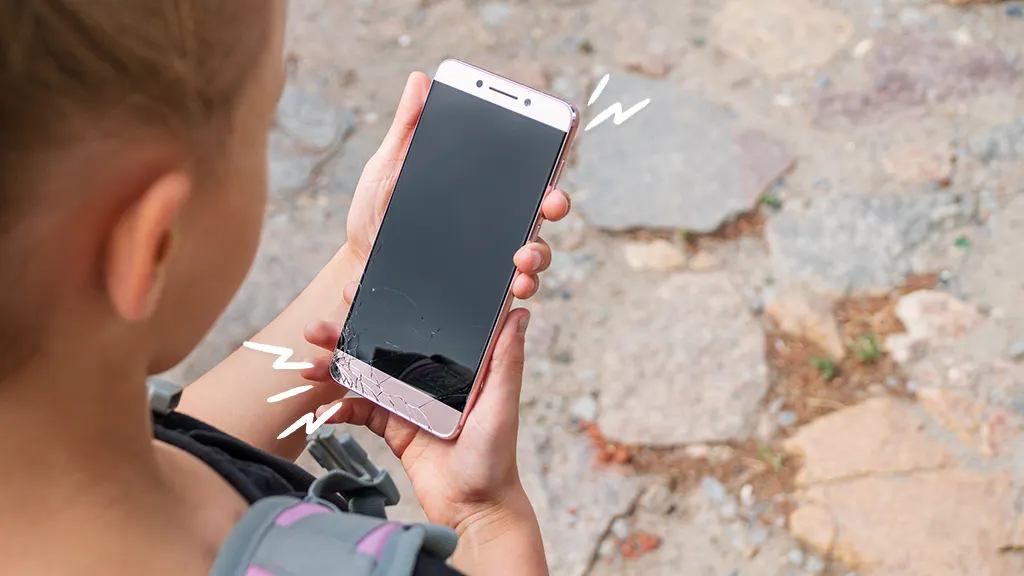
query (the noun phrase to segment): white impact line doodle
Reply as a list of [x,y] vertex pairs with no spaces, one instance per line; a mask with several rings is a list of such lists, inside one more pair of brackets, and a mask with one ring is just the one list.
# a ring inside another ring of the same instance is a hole
[[[342,403],[338,402],[323,413],[320,418],[316,418],[314,412],[309,412],[301,417],[278,436],[278,439],[282,439],[292,434],[305,425],[305,432],[307,436],[317,430],[322,426],[335,414],[341,409]],[[275,403],[301,394],[312,389],[314,385],[305,385],[290,389],[267,398],[267,403]]]
[[272,368],[276,370],[298,370],[308,368],[312,368],[314,364],[307,362],[288,362],[288,360],[293,354],[293,350],[289,348],[262,344],[246,341],[242,346],[262,352],[279,356],[273,363]]
[[[623,111],[621,102],[615,102],[601,112],[587,124],[583,131],[588,131],[604,122],[608,119],[612,117],[615,125],[620,125],[645,107],[650,103],[650,97]],[[605,74],[595,89],[590,98],[587,105],[589,107],[597,100],[607,85],[610,78],[610,74]]]
[[319,418],[315,418],[315,414],[312,412],[307,413],[295,422],[279,435],[277,439],[282,439],[292,434],[304,425],[306,435],[312,434],[322,426],[342,408],[342,402],[337,402],[323,413]]
[[281,393],[267,398],[267,403],[273,403],[293,397],[303,393],[313,388],[313,385],[302,386],[293,388]]
[[[272,365],[273,370],[297,370],[314,367],[313,363],[305,362],[287,362],[294,352],[290,348],[273,346],[246,341],[242,346],[258,351],[279,356]],[[320,418],[316,418],[314,413],[310,412],[304,415],[279,435],[277,439],[282,439],[292,434],[304,425],[307,436],[317,430],[341,408],[342,404],[339,402],[323,413]],[[314,385],[305,385],[290,389],[267,398],[267,403],[275,403],[301,394],[312,389]]]

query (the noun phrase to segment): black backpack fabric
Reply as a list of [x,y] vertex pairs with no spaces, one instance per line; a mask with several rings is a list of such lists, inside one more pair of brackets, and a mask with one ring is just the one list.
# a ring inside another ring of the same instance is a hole
[[230,483],[251,504],[249,509],[235,527],[221,549],[210,574],[216,576],[459,576],[446,562],[458,542],[451,528],[429,524],[402,524],[387,521],[385,509],[401,498],[387,471],[376,469],[352,436],[335,437],[332,427],[324,426],[309,436],[309,451],[328,472],[318,479],[293,463],[254,448],[195,419],[174,411],[182,389],[166,381],[150,380],[150,392],[155,438],[195,455]]

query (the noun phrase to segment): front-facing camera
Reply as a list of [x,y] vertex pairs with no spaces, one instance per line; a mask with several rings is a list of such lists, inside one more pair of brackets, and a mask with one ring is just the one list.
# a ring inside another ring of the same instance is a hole
[[482,87],[483,83],[482,80],[477,80],[476,85],[478,88]]

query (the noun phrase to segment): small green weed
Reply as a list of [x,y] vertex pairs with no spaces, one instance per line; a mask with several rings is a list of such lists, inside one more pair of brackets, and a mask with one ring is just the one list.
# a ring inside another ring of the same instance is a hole
[[868,333],[860,336],[858,340],[857,353],[859,358],[862,363],[867,364],[878,361],[882,356],[882,352],[874,334]]
[[837,365],[833,359],[826,357],[813,357],[810,361],[810,365],[819,371],[819,372],[826,381],[831,381],[837,376]]
[[777,473],[781,470],[784,458],[784,456],[775,452],[769,447],[765,445],[759,446],[757,454],[758,458],[772,466],[773,471]]
[[773,193],[769,192],[762,195],[761,200],[762,204],[776,210],[780,209],[782,206],[782,202],[779,196]]

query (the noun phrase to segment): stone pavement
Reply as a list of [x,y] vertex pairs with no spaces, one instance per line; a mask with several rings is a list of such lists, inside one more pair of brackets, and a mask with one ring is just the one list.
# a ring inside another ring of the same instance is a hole
[[[651,98],[651,105],[619,127],[609,122],[581,136],[562,185],[574,196],[576,211],[567,221],[544,227],[556,256],[533,308],[522,415],[521,471],[540,518],[554,575],[603,574],[777,576],[805,574],[927,576],[1024,574],[1024,85],[1024,4],[925,0],[506,0],[292,0],[289,29],[291,75],[271,144],[272,198],[260,257],[244,289],[206,342],[174,375],[185,381],[201,373],[275,316],[341,244],[350,193],[365,161],[380,142],[409,71],[431,71],[445,56],[462,58],[575,101],[588,121],[587,96],[604,72],[612,75],[600,104]],[[400,518],[423,517],[405,484]],[[380,463],[399,469],[382,444],[362,435]]]

